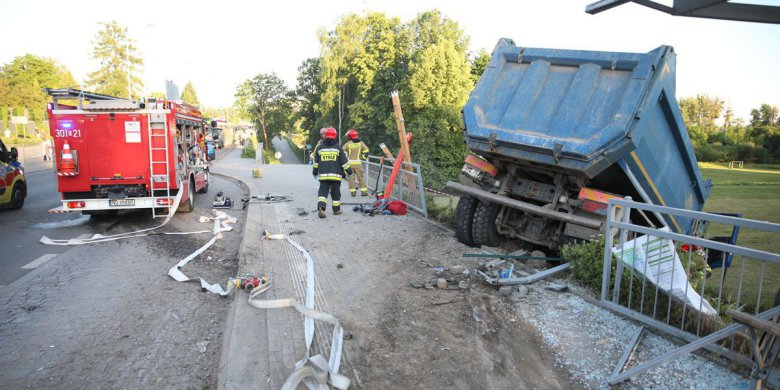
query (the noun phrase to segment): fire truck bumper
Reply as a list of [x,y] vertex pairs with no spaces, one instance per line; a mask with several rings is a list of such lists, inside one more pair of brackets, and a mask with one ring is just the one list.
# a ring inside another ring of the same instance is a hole
[[76,199],[62,200],[62,206],[48,211],[51,213],[59,213],[77,211],[108,210],[133,209],[146,209],[158,207],[167,207],[173,204],[175,196],[169,197],[139,197],[115,199],[102,198],[98,199]]

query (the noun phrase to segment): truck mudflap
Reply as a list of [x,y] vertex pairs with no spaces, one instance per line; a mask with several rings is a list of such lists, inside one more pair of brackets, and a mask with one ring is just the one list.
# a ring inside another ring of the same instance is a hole
[[464,194],[473,196],[486,201],[533,214],[550,218],[556,220],[596,230],[601,230],[602,225],[601,221],[571,214],[552,210],[533,204],[507,197],[498,195],[490,192],[450,181],[448,181],[446,187]]

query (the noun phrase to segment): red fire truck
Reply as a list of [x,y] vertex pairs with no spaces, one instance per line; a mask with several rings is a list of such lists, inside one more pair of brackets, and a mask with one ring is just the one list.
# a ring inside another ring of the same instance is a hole
[[[47,107],[51,135],[54,143],[56,173],[58,177],[58,189],[62,197],[62,206],[50,212],[80,211],[87,214],[93,214],[122,209],[151,209],[154,217],[170,212],[176,196],[182,191],[178,212],[191,212],[194,207],[193,197],[195,192],[205,193],[208,189],[209,173],[205,147],[204,123],[197,107],[168,100],[130,100],[68,88],[46,90],[53,100]],[[77,102],[77,106],[61,104],[59,100]]]

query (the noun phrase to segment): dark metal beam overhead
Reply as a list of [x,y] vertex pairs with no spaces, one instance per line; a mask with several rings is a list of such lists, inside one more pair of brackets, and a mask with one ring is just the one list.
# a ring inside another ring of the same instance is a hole
[[590,14],[596,14],[626,3],[631,2],[673,15],[726,20],[780,24],[780,6],[734,3],[727,0],[674,0],[673,6],[669,7],[651,0],[602,0],[586,6],[586,12]]

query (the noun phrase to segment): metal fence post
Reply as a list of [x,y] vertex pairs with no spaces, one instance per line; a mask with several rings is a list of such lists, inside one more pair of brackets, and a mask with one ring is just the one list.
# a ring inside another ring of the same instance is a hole
[[[624,254],[622,249],[625,244],[627,237],[628,229],[620,229],[620,236],[621,258],[617,261],[616,266],[615,285],[613,291],[613,302],[618,303],[619,301],[621,287],[623,268],[624,268],[623,259]],[[630,222],[630,215],[631,207],[625,207],[623,211],[621,222],[626,223]],[[630,202],[632,197],[628,196],[624,198]],[[611,248],[609,248],[610,252],[611,254]],[[632,269],[633,267],[633,261],[632,263]]]
[[605,243],[603,259],[603,274],[602,279],[601,300],[606,301],[608,296],[612,256],[611,255],[611,249],[613,245],[612,224],[615,217],[616,206],[611,199],[608,204],[607,223],[605,230],[606,237],[605,238]]
[[420,169],[417,170],[417,174],[418,188],[420,189],[421,207],[423,214],[426,218],[428,217],[427,208],[427,202],[423,185],[422,178],[422,174]]

